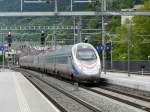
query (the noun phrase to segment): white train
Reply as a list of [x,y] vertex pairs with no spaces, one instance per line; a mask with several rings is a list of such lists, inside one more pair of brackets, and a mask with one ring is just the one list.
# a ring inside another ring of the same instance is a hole
[[37,70],[48,73],[59,75],[62,77],[68,78],[72,80],[81,81],[86,81],[95,82],[100,80],[101,69],[101,65],[99,56],[96,50],[91,44],[85,43],[80,43],[70,46],[68,46],[64,48],[51,52],[46,53],[42,53],[36,56],[25,56],[21,58],[20,59],[20,67],[22,67]]

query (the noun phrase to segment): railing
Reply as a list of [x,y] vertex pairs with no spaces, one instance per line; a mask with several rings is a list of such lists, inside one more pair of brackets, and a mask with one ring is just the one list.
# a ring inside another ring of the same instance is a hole
[[[150,74],[150,61],[148,60],[138,60],[134,61],[130,61],[130,67],[129,71],[132,73],[135,73],[142,74],[142,72],[145,74]],[[109,71],[115,71],[124,72],[128,72],[128,61],[124,61],[116,60],[112,62],[112,66],[111,68],[111,63],[108,59],[106,62],[106,70]]]

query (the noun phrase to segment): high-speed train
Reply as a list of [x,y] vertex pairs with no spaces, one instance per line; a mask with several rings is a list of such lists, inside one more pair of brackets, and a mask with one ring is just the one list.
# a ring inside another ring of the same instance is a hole
[[96,50],[91,44],[87,43],[79,43],[74,45],[65,47],[55,51],[44,53],[42,53],[36,56],[25,56],[20,58],[20,67],[37,70],[48,73],[58,75],[61,77],[69,78],[69,79],[77,81],[86,82],[84,81],[96,82],[100,80],[101,69],[101,65],[99,56]]

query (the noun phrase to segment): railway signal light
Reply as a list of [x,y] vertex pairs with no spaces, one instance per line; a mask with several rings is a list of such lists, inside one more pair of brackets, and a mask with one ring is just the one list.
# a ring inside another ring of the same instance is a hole
[[85,38],[84,41],[86,43],[90,42],[89,41],[88,38]]
[[11,47],[12,39],[12,38],[10,31],[7,37],[8,46]]
[[41,45],[44,45],[45,41],[45,35],[44,31],[42,31],[41,36]]

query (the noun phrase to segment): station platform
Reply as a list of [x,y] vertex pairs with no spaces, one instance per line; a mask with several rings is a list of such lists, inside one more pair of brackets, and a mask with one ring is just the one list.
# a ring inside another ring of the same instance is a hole
[[1,69],[0,72],[0,108],[1,112],[60,112],[50,101],[46,99],[46,97],[41,94],[43,93],[41,93],[27,80],[21,73],[12,71],[7,69]]
[[150,76],[141,75],[137,75],[133,74],[128,75],[128,73],[124,73],[110,72],[106,72],[106,74],[102,72],[101,77],[102,78],[104,78],[108,83],[115,84],[122,86],[128,87],[136,89],[145,91],[149,91],[150,93]]

